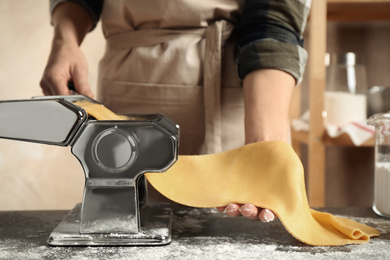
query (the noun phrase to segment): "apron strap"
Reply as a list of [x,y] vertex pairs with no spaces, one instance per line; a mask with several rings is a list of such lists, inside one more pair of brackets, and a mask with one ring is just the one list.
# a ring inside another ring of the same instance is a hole
[[205,61],[204,64],[204,95],[205,117],[205,125],[206,129],[205,142],[205,153],[215,153],[222,152],[222,126],[221,103],[221,79],[222,71],[221,67],[222,63],[222,50],[224,45],[234,28],[233,25],[225,20],[221,20],[214,23],[207,28],[206,33]]
[[107,47],[115,49],[127,49],[135,47],[149,46],[158,44],[172,40],[176,39],[182,35],[191,36],[199,38],[204,38],[207,28],[199,28],[197,29],[174,30],[166,29],[145,29],[133,31],[129,31],[112,35],[107,38]]

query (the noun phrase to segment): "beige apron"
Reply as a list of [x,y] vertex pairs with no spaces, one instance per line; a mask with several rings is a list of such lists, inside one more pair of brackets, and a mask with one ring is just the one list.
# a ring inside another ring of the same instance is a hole
[[238,147],[244,144],[244,110],[242,92],[238,78],[234,61],[234,49],[235,43],[231,33],[243,7],[244,0],[106,0],[102,16],[102,25],[107,42],[105,54],[100,64],[98,99],[111,109],[117,113],[162,113],[180,125],[180,154],[197,154],[214,153]]

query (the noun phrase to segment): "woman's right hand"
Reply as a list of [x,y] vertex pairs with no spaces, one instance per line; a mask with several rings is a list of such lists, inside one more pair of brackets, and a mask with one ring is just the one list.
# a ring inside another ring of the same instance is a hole
[[71,2],[62,2],[54,10],[52,14],[52,22],[54,29],[54,37],[50,55],[40,83],[42,90],[45,95],[67,95],[72,94],[68,88],[68,83],[73,82],[76,93],[81,94],[92,98],[93,94],[88,83],[88,68],[87,61],[79,46],[80,46],[85,36],[91,29],[93,25],[93,20],[87,11],[79,4]]
[[42,90],[45,95],[67,95],[71,94],[68,85],[69,82],[73,82],[77,93],[93,98],[93,94],[88,83],[88,66],[86,58],[77,44],[68,43],[54,39],[52,48],[47,65],[44,71],[40,84]]

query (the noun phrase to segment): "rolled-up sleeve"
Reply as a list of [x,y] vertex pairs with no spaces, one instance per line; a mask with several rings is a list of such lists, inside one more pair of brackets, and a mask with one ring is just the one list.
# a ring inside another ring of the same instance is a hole
[[303,42],[302,35],[305,27],[311,4],[311,0],[247,0],[240,20],[237,29],[239,52],[237,61],[238,63],[238,72],[241,79],[254,70],[269,68],[282,70],[292,75],[296,79],[297,85],[301,82],[307,59],[307,53],[303,46]]
[[68,2],[73,2],[79,4],[83,7],[84,7],[86,11],[90,14],[93,20],[94,24],[92,30],[96,25],[100,18],[101,13],[103,8],[104,0],[50,0],[50,12],[51,14],[54,10],[60,3],[70,1]]

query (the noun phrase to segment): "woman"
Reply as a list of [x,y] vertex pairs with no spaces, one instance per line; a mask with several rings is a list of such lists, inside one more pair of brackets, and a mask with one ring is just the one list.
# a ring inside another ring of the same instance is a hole
[[[94,28],[100,17],[107,42],[106,52],[100,64],[99,73],[98,100],[117,113],[163,113],[181,126],[180,154],[196,154],[215,153],[250,143],[271,140],[289,140],[289,107],[294,86],[301,80],[307,55],[302,46],[302,36],[310,6],[310,0],[172,0],[167,1],[155,0],[142,1],[138,0],[108,0],[104,1],[88,0],[51,0],[52,22],[55,30],[51,54],[41,82],[42,91],[47,95],[69,95],[67,83],[72,80],[78,93],[93,97],[87,79],[87,63],[79,47],[87,33]],[[239,205],[233,203],[224,208],[218,208],[231,216],[241,215],[254,220],[271,221],[276,217],[270,210],[257,208],[251,204]]]

